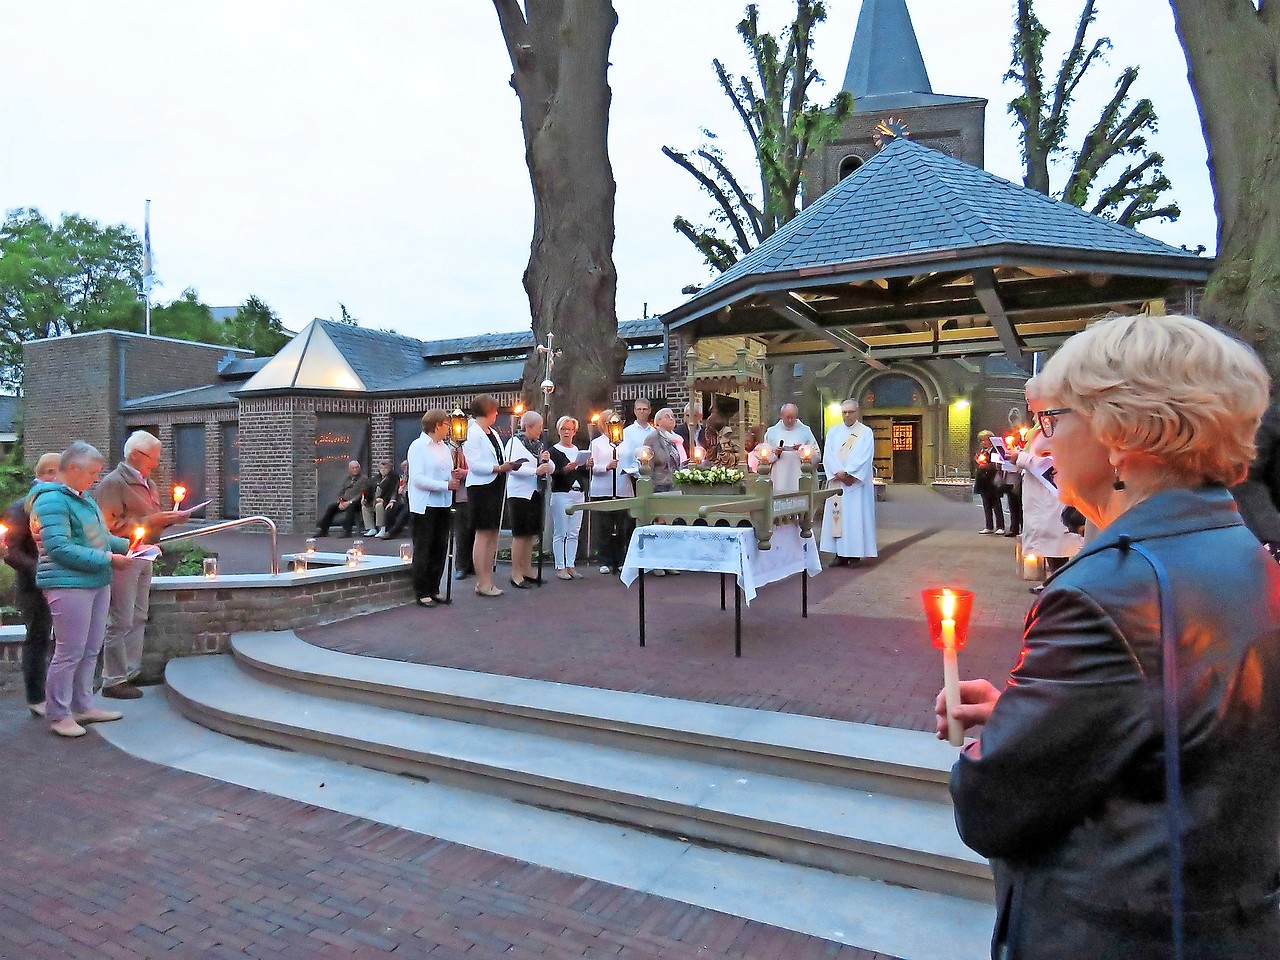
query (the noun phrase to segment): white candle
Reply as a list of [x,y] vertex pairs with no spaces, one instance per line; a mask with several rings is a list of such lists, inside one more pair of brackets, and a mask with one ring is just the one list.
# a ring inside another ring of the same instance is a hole
[[953,717],[955,709],[961,702],[959,686],[958,658],[956,647],[956,625],[954,619],[946,618],[941,621],[944,667],[944,687],[948,721],[948,742],[954,746],[962,746],[964,739],[964,729],[961,723]]
[[1022,565],[1022,580],[1040,580],[1040,570],[1038,557],[1034,554],[1023,554],[1021,559]]

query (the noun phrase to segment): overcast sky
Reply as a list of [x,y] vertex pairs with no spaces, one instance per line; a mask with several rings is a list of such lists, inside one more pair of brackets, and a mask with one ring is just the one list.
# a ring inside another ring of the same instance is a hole
[[[491,0],[388,0],[359,4],[329,0],[221,0],[217,4],[132,0],[7,4],[0,91],[5,143],[0,152],[0,200],[6,210],[33,205],[52,218],[65,211],[142,230],[144,199],[150,198],[159,301],[174,299],[189,285],[210,305],[235,305],[253,293],[265,299],[294,330],[316,316],[338,316],[340,300],[364,324],[427,338],[528,327],[528,308],[520,280],[528,256],[532,204],[509,68]],[[670,227],[676,213],[703,220],[711,203],[659,150],[665,143],[688,150],[699,145],[703,126],[716,131],[738,170],[751,168],[748,145],[712,75],[713,56],[745,71],[745,53],[734,29],[746,4],[740,0],[615,0],[620,17],[611,52],[613,100],[610,148],[617,184],[618,318],[665,311],[681,301],[680,287],[710,275],[697,252]],[[1093,121],[1122,66],[1141,66],[1137,92],[1155,100],[1161,127],[1155,139],[1184,213],[1179,223],[1144,228],[1167,243],[1213,246],[1215,228],[1204,146],[1167,0],[1101,0],[1096,35],[1110,35],[1115,47],[1078,99],[1080,126]],[[1014,90],[1001,82],[1008,65],[1014,0],[908,0],[935,92],[987,97],[987,168],[1020,182],[1019,151],[1005,106]],[[814,57],[827,83],[817,96],[825,103],[841,88],[860,0],[827,0],[829,20],[819,28]],[[1037,9],[1050,29],[1050,70],[1070,38],[1082,0],[1038,0]],[[794,13],[794,0],[761,0],[762,26],[777,31]]]

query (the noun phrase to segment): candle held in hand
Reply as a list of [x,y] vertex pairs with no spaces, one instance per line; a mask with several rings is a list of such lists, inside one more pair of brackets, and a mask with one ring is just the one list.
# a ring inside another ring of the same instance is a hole
[[187,495],[187,489],[184,485],[178,484],[173,487],[172,494],[175,511],[180,509],[181,504]]
[[142,541],[146,534],[146,529],[142,526],[136,526],[133,531],[133,538],[129,547],[129,553],[135,551]]
[[922,598],[933,644],[943,650],[944,690],[948,721],[948,741],[955,746],[963,745],[963,726],[954,716],[954,711],[961,703],[959,684],[958,653],[965,643],[973,598],[972,591],[944,588],[922,590]]

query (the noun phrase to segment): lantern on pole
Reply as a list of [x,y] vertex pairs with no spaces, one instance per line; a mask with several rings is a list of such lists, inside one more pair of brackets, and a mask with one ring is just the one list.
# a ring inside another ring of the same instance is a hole
[[460,445],[465,441],[467,432],[468,420],[467,416],[459,407],[455,406],[450,415],[450,435],[452,442],[456,445]]
[[965,645],[974,596],[972,591],[949,588],[930,588],[921,592],[932,645],[943,650],[944,678],[944,692],[948,722],[948,740],[954,747],[963,745],[963,725],[954,718],[954,711],[961,703],[959,687],[958,652]]

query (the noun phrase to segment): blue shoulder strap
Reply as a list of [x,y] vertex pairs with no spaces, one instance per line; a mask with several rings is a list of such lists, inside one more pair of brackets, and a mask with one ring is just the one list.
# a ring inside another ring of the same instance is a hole
[[1121,549],[1128,548],[1144,558],[1152,567],[1157,581],[1162,655],[1162,691],[1163,735],[1165,759],[1166,820],[1170,851],[1170,892],[1172,911],[1173,960],[1183,960],[1183,907],[1182,794],[1180,764],[1180,741],[1178,719],[1177,629],[1171,584],[1165,567],[1152,553],[1140,544],[1122,538]]

